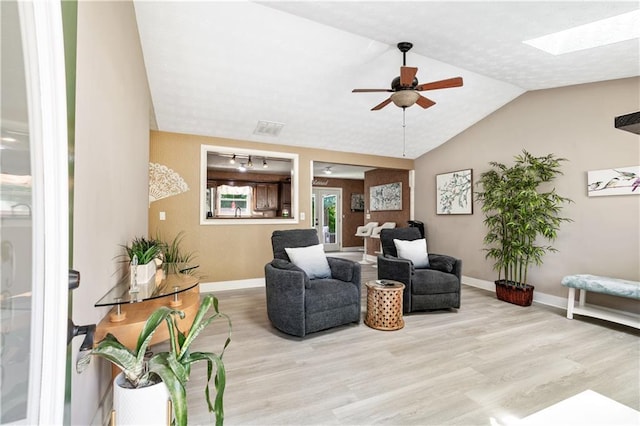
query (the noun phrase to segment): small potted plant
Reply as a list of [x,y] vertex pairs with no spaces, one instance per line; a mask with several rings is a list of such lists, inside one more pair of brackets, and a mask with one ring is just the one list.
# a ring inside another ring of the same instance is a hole
[[148,239],[144,237],[136,237],[131,241],[130,245],[123,246],[126,252],[127,259],[131,266],[131,284],[135,285],[139,283],[147,283],[155,276],[157,268],[162,261],[162,243],[154,239]]
[[496,282],[496,294],[499,299],[523,306],[528,306],[532,303],[534,287],[527,283],[529,267],[534,264],[541,265],[544,253],[557,251],[553,246],[542,244],[540,240],[552,241],[556,239],[560,224],[571,220],[560,216],[562,204],[571,200],[557,194],[554,188],[548,188],[548,183],[552,182],[561,173],[560,166],[564,158],[557,158],[552,154],[536,157],[524,150],[523,154],[516,156],[514,164],[509,166],[496,162],[490,162],[492,169],[481,174],[478,184],[482,190],[476,193],[476,199],[482,203],[482,210],[485,216],[484,222],[488,229],[484,242],[487,246],[486,257],[494,260],[494,269],[498,271],[498,278]]
[[[207,362],[207,381],[204,392],[209,411],[215,413],[217,425],[222,425],[224,417],[223,406],[223,398],[226,382],[226,373],[222,359],[225,349],[230,344],[231,322],[228,316],[218,311],[218,299],[209,294],[203,299],[188,333],[184,333],[178,329],[178,317],[183,318],[185,313],[161,306],[149,316],[138,337],[136,348],[130,349],[121,344],[113,335],[109,334],[91,350],[79,358],[76,367],[78,372],[82,372],[90,362],[91,356],[98,356],[106,359],[122,370],[114,381],[114,405],[117,425],[124,424],[118,417],[126,412],[131,424],[148,423],[154,414],[165,415],[167,396],[171,399],[175,424],[179,426],[187,426],[187,400],[186,385],[190,375],[192,364],[202,360]],[[215,320],[220,318],[228,320],[228,335],[220,354],[212,352],[191,352],[190,347],[198,335]],[[169,330],[169,350],[165,352],[158,352],[147,358],[146,353],[154,332],[165,323]],[[213,378],[215,397],[213,405],[210,396],[209,384]],[[140,420],[132,419],[131,415],[139,413]],[[213,314],[207,315],[210,308],[214,310]],[[154,409],[153,397],[157,403]],[[158,421],[165,425],[167,421]]]

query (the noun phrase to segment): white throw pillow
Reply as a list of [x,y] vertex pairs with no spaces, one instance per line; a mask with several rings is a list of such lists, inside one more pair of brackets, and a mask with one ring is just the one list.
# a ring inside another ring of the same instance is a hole
[[412,241],[395,239],[393,240],[397,251],[398,257],[401,258],[411,260],[415,268],[424,268],[429,267],[429,262],[426,241],[423,237],[423,239],[414,240]]
[[331,272],[322,244],[298,248],[284,248],[292,263],[305,271],[310,279],[319,278],[331,278]]

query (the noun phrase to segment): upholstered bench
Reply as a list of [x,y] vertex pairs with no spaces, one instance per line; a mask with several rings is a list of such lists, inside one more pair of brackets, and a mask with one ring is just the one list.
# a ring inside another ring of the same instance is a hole
[[[574,314],[589,316],[619,323],[636,328],[640,328],[640,315],[598,307],[586,304],[586,291],[640,300],[640,282],[585,274],[565,276],[561,281],[562,285],[569,288],[567,308],[567,318],[572,319]],[[579,290],[579,305],[575,307],[575,289]]]

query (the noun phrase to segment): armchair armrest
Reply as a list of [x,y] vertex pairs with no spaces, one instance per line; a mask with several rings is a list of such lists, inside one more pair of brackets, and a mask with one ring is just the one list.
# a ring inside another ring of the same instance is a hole
[[458,278],[458,280],[461,280],[461,265],[462,261],[458,259],[451,256],[439,254],[430,254],[428,255],[429,259],[429,268],[456,275]]
[[343,281],[360,284],[360,272],[361,268],[359,263],[350,260],[334,257],[326,257],[331,270],[332,278]]
[[[286,269],[275,267],[273,262],[265,264],[265,280],[267,311],[270,321],[279,329],[293,335],[301,336],[305,336],[305,288],[309,281],[309,279],[305,272],[291,263],[292,268]],[[277,261],[275,265],[279,265]]]
[[411,311],[412,279],[411,279],[414,272],[414,268],[413,263],[409,260],[403,259],[388,255],[378,255],[377,262],[379,279],[387,279],[402,282],[405,286],[403,293],[403,310],[405,313]]
[[410,288],[411,283],[411,279],[414,269],[412,262],[409,260],[386,255],[378,255],[377,261],[378,271],[378,279],[388,279],[398,281],[405,284],[406,288]]
[[326,257],[330,267],[333,279],[351,283],[355,285],[359,296],[361,293],[361,266],[359,263],[346,259],[331,257]]

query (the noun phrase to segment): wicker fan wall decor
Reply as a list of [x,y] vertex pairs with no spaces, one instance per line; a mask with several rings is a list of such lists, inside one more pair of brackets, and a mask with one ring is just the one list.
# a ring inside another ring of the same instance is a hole
[[164,165],[156,163],[149,163],[149,203],[185,192],[189,190],[189,187],[182,177],[176,172]]

